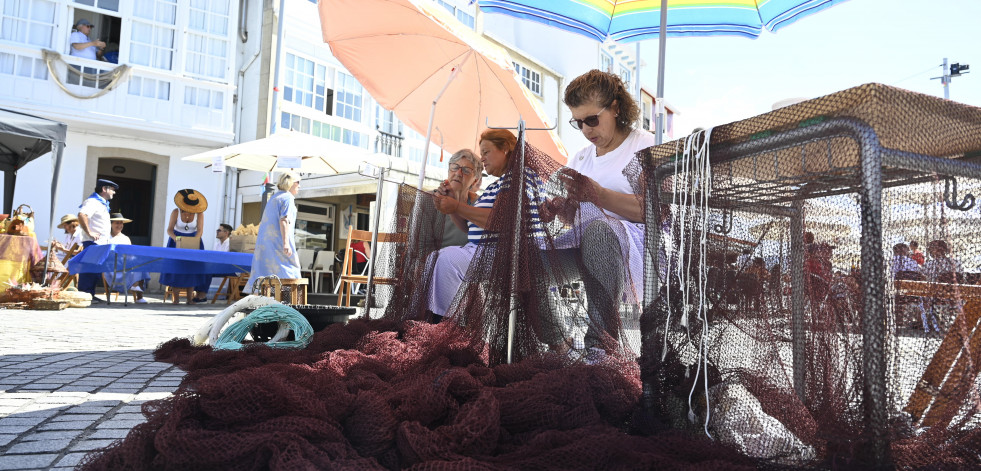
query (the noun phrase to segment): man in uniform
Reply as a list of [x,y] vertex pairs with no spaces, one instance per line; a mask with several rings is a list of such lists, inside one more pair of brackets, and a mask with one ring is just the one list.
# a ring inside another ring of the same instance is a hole
[[[82,231],[82,245],[83,249],[95,244],[102,245],[108,243],[111,236],[111,228],[109,204],[119,187],[116,183],[103,179],[98,179],[93,194],[83,201],[79,208],[78,221]],[[93,303],[102,302],[94,297],[96,285],[100,278],[100,273],[80,273],[78,280],[78,290],[93,294]]]

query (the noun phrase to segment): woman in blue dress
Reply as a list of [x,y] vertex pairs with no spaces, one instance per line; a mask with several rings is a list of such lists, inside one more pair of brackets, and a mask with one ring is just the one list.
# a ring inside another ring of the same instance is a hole
[[282,279],[300,279],[300,264],[295,246],[295,227],[297,212],[295,197],[299,190],[300,178],[296,173],[286,171],[279,177],[277,190],[267,202],[260,221],[250,277],[246,286],[249,291],[257,277],[275,275]]
[[[172,211],[167,228],[168,239],[166,247],[177,248],[176,240],[179,237],[196,237],[204,227],[203,214],[209,204],[202,194],[192,189],[182,189],[175,194],[174,200],[177,208]],[[211,275],[195,275],[162,273],[160,277],[160,284],[175,288],[182,288],[193,287],[195,292],[193,302],[205,302],[211,279]],[[203,242],[199,242],[199,249],[204,250]]]

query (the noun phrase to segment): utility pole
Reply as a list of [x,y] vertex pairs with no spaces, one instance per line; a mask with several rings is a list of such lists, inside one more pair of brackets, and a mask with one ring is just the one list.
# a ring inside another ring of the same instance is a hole
[[944,98],[949,100],[949,86],[952,78],[960,76],[963,74],[968,73],[969,65],[957,63],[951,64],[948,68],[948,58],[944,58],[941,66],[943,75],[939,77],[934,77],[930,79],[940,79],[944,90]]

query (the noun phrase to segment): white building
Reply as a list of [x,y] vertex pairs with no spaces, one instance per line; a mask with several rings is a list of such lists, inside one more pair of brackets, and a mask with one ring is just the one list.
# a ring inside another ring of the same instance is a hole
[[[77,213],[79,202],[93,191],[96,178],[107,178],[121,184],[112,208],[135,220],[125,228],[135,244],[162,245],[174,194],[181,188],[198,188],[214,206],[222,201],[222,183],[195,164],[180,161],[183,156],[232,143],[235,131],[234,107],[237,0],[151,0],[136,2],[113,0],[7,0],[0,14],[0,106],[67,123],[68,133],[60,182],[60,201],[53,202],[57,214]],[[29,203],[38,214],[38,238],[43,241],[48,236],[49,192],[38,190],[37,183],[47,186],[53,170],[50,157],[33,160],[18,172],[13,204]],[[106,57],[118,57],[118,64],[69,56],[72,27],[81,18],[94,24],[89,37],[107,42]],[[90,74],[117,71],[120,75],[113,81],[78,75],[77,70]],[[217,215],[205,220],[210,229]]]

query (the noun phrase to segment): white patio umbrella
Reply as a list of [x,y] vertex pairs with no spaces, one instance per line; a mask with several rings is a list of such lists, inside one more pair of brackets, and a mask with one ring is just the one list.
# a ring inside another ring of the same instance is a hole
[[276,171],[279,157],[298,157],[302,160],[300,167],[290,168],[299,172],[328,175],[357,173],[362,161],[381,166],[387,165],[381,157],[368,151],[334,141],[292,131],[281,131],[268,137],[221,148],[185,157],[181,160],[197,162],[214,163],[216,158],[220,158],[226,166],[265,172]]

